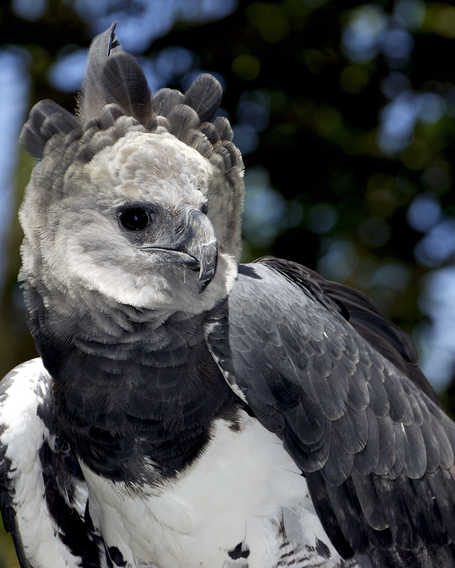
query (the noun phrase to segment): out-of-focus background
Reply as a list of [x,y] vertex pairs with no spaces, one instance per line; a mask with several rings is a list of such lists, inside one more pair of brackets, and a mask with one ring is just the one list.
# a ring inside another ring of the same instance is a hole
[[[153,91],[165,85],[185,89],[198,72],[213,72],[226,88],[221,112],[229,117],[246,164],[245,261],[267,253],[292,259],[366,292],[392,320],[414,336],[425,372],[452,412],[455,408],[455,196],[453,190],[455,143],[455,10],[454,3],[410,0],[360,2],[325,0],[241,1],[231,0],[2,0],[0,7],[0,305],[0,376],[35,352],[25,325],[21,294],[16,281],[21,233],[17,221],[17,211],[33,162],[17,144],[20,129],[30,107],[41,98],[51,98],[72,111],[86,64],[88,46],[92,37],[115,21],[119,22],[118,35],[125,49],[137,54]],[[0,529],[0,568],[18,566],[9,541]]]

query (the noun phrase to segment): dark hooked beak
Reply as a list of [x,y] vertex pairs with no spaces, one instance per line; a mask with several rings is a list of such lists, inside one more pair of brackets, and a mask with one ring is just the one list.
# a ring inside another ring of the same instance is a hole
[[171,239],[167,242],[140,247],[149,253],[153,251],[160,252],[162,261],[166,263],[173,263],[184,264],[193,270],[199,270],[199,292],[204,291],[215,275],[217,266],[218,252],[218,246],[212,224],[206,215],[195,209],[188,209],[183,212],[183,222],[175,232],[179,234],[177,238]]
[[199,267],[199,289],[202,293],[214,277],[216,272],[218,255],[218,245],[215,240],[210,242],[201,244],[196,247],[188,247],[187,252],[197,260]]

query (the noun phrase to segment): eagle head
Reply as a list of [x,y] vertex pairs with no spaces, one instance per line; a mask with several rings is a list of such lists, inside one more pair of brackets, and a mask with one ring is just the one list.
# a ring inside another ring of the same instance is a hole
[[199,76],[185,93],[165,88],[151,96],[144,74],[134,58],[123,51],[116,37],[115,25],[94,39],[89,54],[89,61],[77,115],[73,115],[51,101],[42,101],[34,106],[21,134],[22,141],[29,152],[39,160],[34,168],[20,213],[24,236],[20,278],[33,287],[42,287],[47,294],[57,293],[75,307],[95,295],[140,309],[197,312],[209,309],[227,295],[235,280],[241,245],[241,215],[243,200],[243,166],[240,153],[232,143],[232,130],[226,118],[219,117],[212,121],[221,99],[221,86],[215,78],[207,74]]

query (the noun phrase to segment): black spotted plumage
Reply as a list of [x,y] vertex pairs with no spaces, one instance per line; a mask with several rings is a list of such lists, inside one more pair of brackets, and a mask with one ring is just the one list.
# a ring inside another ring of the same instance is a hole
[[[52,396],[49,393],[49,378],[45,373],[39,374],[32,387],[38,404],[36,413],[43,428],[43,436],[40,440],[40,444],[32,454],[26,440],[22,449],[30,463],[30,468],[35,467],[33,460],[39,462],[38,471],[43,483],[43,491],[42,498],[49,510],[54,528],[53,537],[59,541],[78,562],[81,568],[101,568],[103,564],[103,539],[92,525],[87,508],[81,498],[86,500],[85,482],[78,463],[67,441],[57,435]],[[35,568],[35,560],[30,555],[30,541],[24,539],[21,514],[17,509],[17,500],[22,500],[24,496],[17,493],[24,490],[23,485],[17,483],[18,472],[12,458],[19,448],[13,448],[12,455],[8,457],[10,448],[0,440],[0,510],[6,530],[12,533],[20,566],[24,568]],[[23,373],[35,361],[19,366],[2,380],[0,402],[6,404],[15,379],[24,379]],[[11,425],[2,424],[0,435],[8,435]],[[22,396],[27,397],[27,385],[24,385]],[[77,484],[82,493],[78,495]],[[44,548],[47,543],[41,543]]]

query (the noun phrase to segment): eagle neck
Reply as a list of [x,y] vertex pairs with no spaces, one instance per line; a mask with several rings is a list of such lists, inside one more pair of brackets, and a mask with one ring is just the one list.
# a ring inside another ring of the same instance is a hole
[[208,314],[200,314],[139,312],[128,307],[109,312],[109,319],[99,314],[79,313],[76,322],[73,317],[64,326],[59,319],[60,333],[56,333],[51,315],[35,291],[28,290],[28,294],[34,294],[34,320],[31,324],[36,343],[45,365],[54,379],[54,396],[57,426],[82,461],[95,472],[113,480],[153,482],[173,476],[192,462],[209,441],[212,421],[218,417],[235,417],[236,399],[221,375],[206,346],[203,331]]

